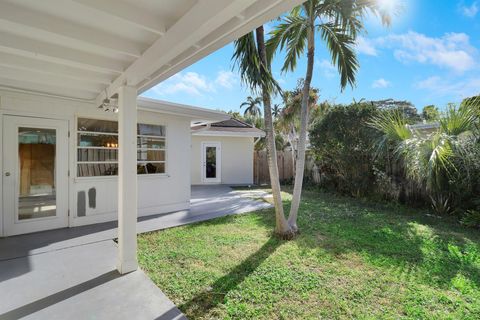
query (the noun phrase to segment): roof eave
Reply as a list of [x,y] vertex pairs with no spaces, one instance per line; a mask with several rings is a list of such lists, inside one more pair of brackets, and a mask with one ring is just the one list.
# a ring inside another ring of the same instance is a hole
[[230,119],[230,115],[224,112],[193,106],[148,98],[142,97],[137,98],[138,108],[146,111],[157,112],[179,116],[184,116],[188,117],[192,119],[197,119],[206,122],[205,123],[222,121]]
[[220,131],[213,131],[203,130],[200,130],[196,131],[192,131],[192,135],[199,136],[207,136],[228,137],[247,137],[258,138],[265,137],[265,132],[242,132]]

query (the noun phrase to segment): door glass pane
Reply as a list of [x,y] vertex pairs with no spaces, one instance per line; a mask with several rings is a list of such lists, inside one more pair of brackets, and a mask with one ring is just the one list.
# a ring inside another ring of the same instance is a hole
[[56,149],[56,129],[50,129],[20,127],[18,132],[19,154],[19,201],[18,220],[55,216],[56,212],[55,173]]
[[206,178],[216,178],[217,173],[216,170],[216,147],[206,147]]

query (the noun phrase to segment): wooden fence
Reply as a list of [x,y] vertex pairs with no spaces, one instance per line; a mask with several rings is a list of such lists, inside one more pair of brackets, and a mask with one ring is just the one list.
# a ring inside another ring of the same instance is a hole
[[[260,151],[255,151],[254,156],[254,183],[257,185],[266,185],[270,184],[267,155],[265,149]],[[278,164],[280,183],[291,182],[294,178],[294,166],[292,152],[288,150],[283,151],[277,151],[277,164]],[[310,179],[313,183],[320,184],[320,173],[312,156],[311,157],[307,151],[306,157],[305,172],[305,178]]]
[[[268,165],[267,154],[265,150],[264,150],[254,152],[254,183],[257,185],[261,185],[270,184],[270,181]],[[293,179],[294,175],[294,171],[292,155],[290,151],[277,151],[277,162],[278,164],[280,181],[282,182],[287,181]]]

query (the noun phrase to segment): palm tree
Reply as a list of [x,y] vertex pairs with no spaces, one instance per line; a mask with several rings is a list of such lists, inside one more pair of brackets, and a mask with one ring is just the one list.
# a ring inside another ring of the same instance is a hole
[[[299,138],[298,134],[300,126],[299,116],[300,114],[303,89],[303,80],[300,78],[297,88],[292,91],[284,91],[282,95],[284,106],[280,115],[277,120],[276,125],[277,129],[286,139],[292,150],[292,163],[294,167],[294,176],[295,174],[295,167],[298,150]],[[309,112],[315,109],[318,98],[318,88],[311,88],[310,93],[308,106],[309,108]]]
[[[359,66],[354,49],[355,40],[358,33],[364,29],[362,21],[368,7],[376,11],[376,3],[371,1],[310,0],[295,8],[286,16],[282,18],[271,33],[272,35],[267,44],[270,61],[277,49],[286,49],[286,54],[282,72],[293,71],[296,67],[298,58],[307,50],[307,69],[304,81],[301,105],[299,142],[292,202],[288,222],[294,231],[298,231],[297,219],[302,189],[305,161],[307,127],[309,120],[308,104],[310,88],[313,72],[315,49],[315,39],[318,31],[321,39],[325,42],[333,64],[337,66],[340,76],[340,85],[342,90],[349,84],[354,87],[356,72]],[[388,18],[383,20],[388,23]]]
[[262,104],[262,98],[260,97],[256,97],[254,98],[250,96],[248,96],[246,101],[241,104],[240,107],[241,109],[243,106],[247,106],[244,112],[244,116],[248,116],[249,115],[253,117],[256,117],[261,116],[261,111],[259,106]]
[[276,220],[275,233],[282,238],[287,239],[291,238],[293,234],[289,225],[285,217],[281,195],[277,160],[275,144],[275,133],[273,127],[273,121],[271,103],[271,95],[280,92],[280,88],[277,82],[274,80],[270,70],[270,64],[267,58],[264,36],[264,29],[261,25],[256,30],[245,35],[234,42],[234,53],[232,57],[236,66],[238,66],[242,83],[246,84],[252,92],[260,93],[262,97],[264,109],[264,117],[266,136],[266,141],[267,157],[274,203]]
[[277,119],[280,114],[282,110],[279,104],[274,104],[273,108],[272,109],[272,114],[275,119]]

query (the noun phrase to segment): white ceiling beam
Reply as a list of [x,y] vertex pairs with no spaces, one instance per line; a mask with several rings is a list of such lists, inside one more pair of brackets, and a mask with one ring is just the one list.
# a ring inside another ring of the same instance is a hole
[[44,94],[49,94],[61,97],[81,99],[84,100],[93,100],[98,93],[93,93],[84,91],[79,88],[73,89],[57,87],[46,84],[42,84],[29,81],[22,80],[18,80],[7,78],[3,78],[0,73],[0,87],[17,90],[22,90]]
[[56,45],[50,44],[40,41],[13,35],[8,33],[0,32],[0,51],[17,54],[35,59],[54,62],[80,68],[90,70],[102,72],[113,72],[118,74],[123,72],[126,63],[114,59],[88,53]]
[[121,38],[115,35],[109,34],[97,29],[86,26],[75,24],[70,21],[53,16],[44,14],[39,14],[38,12],[7,3],[2,3],[2,7],[0,11],[0,19],[15,24],[15,27],[20,28],[28,27],[31,35],[37,39],[43,36],[48,39],[49,35],[59,36],[64,38],[69,41],[74,40],[84,44],[92,45],[98,49],[107,51],[113,53],[119,53],[138,58],[143,50],[145,45]]
[[74,89],[78,89],[86,92],[97,93],[101,91],[105,86],[101,84],[96,84],[86,81],[82,81],[70,79],[63,78],[58,76],[41,73],[32,72],[30,71],[0,66],[0,74],[2,78],[13,79],[13,80],[22,81],[41,84],[47,84],[54,87]]
[[65,65],[42,61],[11,54],[0,52],[0,66],[9,67],[22,70],[28,70],[47,74],[56,75],[67,78],[87,81],[106,85],[111,83],[115,75],[102,73],[70,67]]
[[165,26],[157,17],[146,11],[119,0],[74,0],[75,2],[122,20],[131,25],[156,34],[159,35],[163,35],[166,30]]
[[236,26],[234,21],[230,21],[231,27],[223,26],[212,32],[209,36],[197,43],[202,48],[187,56],[181,56],[179,55],[164,67],[151,76],[138,86],[138,92],[140,94],[151,88],[160,82],[166,79],[211,53],[217,50],[261,25],[276,18],[283,13],[304,2],[304,0],[264,0],[258,1],[244,12],[236,16]]
[[[218,0],[210,0],[208,1],[199,1],[162,36],[133,63],[127,68],[125,72],[114,81],[108,88],[107,92],[114,92],[124,83],[135,86],[141,82],[174,58],[190,48],[196,43],[213,31],[240,13],[257,0],[236,0],[232,1]],[[102,93],[96,98],[96,103],[100,104],[104,97],[104,93]]]

